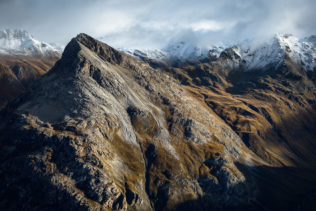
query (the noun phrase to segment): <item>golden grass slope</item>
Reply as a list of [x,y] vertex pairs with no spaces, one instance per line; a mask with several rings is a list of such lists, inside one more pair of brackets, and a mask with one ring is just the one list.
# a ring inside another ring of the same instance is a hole
[[5,107],[8,102],[16,97],[31,83],[47,72],[55,63],[59,58],[58,56],[54,57],[44,57],[22,56],[0,55],[0,63],[1,67],[0,72],[1,77],[0,90],[0,110]]

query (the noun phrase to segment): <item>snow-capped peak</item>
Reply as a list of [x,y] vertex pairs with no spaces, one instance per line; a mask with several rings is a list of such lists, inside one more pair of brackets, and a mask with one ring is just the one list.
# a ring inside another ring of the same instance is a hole
[[277,67],[282,63],[285,55],[283,50],[277,37],[273,37],[265,40],[255,41],[257,40],[246,40],[232,47],[228,48],[235,53],[238,57],[233,59],[235,61],[229,61],[234,63],[234,67],[240,67],[246,70],[261,69],[266,68],[270,66]]
[[207,57],[208,51],[208,49],[206,48],[199,47],[189,42],[181,41],[177,42],[170,42],[164,49],[163,47],[163,51],[167,53],[171,59],[172,58],[181,60],[194,59],[198,59],[202,58]]
[[280,65],[284,63],[285,56],[288,56],[291,60],[300,65],[307,71],[313,70],[316,66],[316,37],[312,36],[308,38],[300,39],[292,35],[288,34],[277,34],[273,37],[259,42],[254,40],[248,40],[230,48],[232,50],[240,57],[233,62],[235,67],[237,62],[244,70],[262,69],[272,67],[276,68]]
[[143,50],[136,49],[122,48],[118,48],[118,50],[122,51],[137,58],[142,59],[154,59],[159,61],[163,61],[164,60],[169,56],[165,51],[158,49],[141,49]]
[[225,48],[224,46],[199,47],[191,43],[183,41],[172,41],[167,44],[165,48],[159,49],[119,49],[129,54],[141,59],[147,58],[162,61],[178,60],[180,61],[193,60],[197,60],[202,59],[207,57],[218,58],[220,54]]
[[307,38],[301,39],[289,34],[276,34],[275,36],[261,40],[253,39],[231,44],[212,45],[205,47],[200,47],[189,42],[179,41],[173,41],[168,44],[163,49],[148,49],[142,50],[124,49],[122,50],[140,59],[152,59],[162,61],[178,60],[182,61],[191,60],[200,60],[206,58],[213,60],[220,58],[223,62],[223,64],[228,66],[231,68],[241,68],[247,71],[270,68],[275,68],[284,63],[286,56],[299,65],[307,71],[315,70],[316,64],[316,36],[312,36]]
[[36,40],[31,34],[26,31],[22,30],[14,30],[6,29],[4,30],[0,30],[0,53],[2,54],[17,55],[21,55],[44,56],[52,56],[57,55],[61,53],[61,50],[56,48],[51,45],[47,43]]
[[291,35],[286,35],[280,36],[279,34],[278,39],[281,47],[290,58],[298,64],[301,64],[304,68],[304,69],[308,71],[313,70],[316,66],[316,36],[312,36],[307,38],[299,39],[298,38]]

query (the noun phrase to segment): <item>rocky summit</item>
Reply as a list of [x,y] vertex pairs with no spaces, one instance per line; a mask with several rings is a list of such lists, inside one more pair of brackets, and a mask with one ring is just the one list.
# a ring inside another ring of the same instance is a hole
[[216,59],[183,63],[173,66],[160,61],[149,60],[143,61],[117,50],[84,34],[80,34],[66,46],[61,58],[50,71],[28,87],[27,91],[11,102],[0,114],[0,179],[0,210],[190,210],[307,210],[315,206],[316,184],[316,154],[315,72],[305,70],[285,55],[280,66],[273,68],[267,67],[263,70],[246,71],[228,66],[234,56],[234,52],[228,50]]

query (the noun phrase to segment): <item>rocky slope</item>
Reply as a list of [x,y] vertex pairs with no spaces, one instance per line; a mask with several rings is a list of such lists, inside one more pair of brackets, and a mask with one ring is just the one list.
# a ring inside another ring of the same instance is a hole
[[[28,32],[20,30],[2,30],[0,33],[0,64],[10,70],[9,76],[2,67],[0,74],[4,75],[8,78],[6,83],[0,83],[0,89],[2,90],[0,98],[0,110],[11,100],[20,94],[27,86],[49,70],[61,56],[61,49],[57,49],[46,43],[34,39]],[[19,83],[18,87],[13,87],[15,86],[12,82],[9,89],[8,86],[9,81],[14,81],[18,80]],[[16,91],[11,92],[12,89]]]
[[312,105],[315,100],[315,75],[300,70],[288,59],[282,68],[250,74],[242,69],[228,69],[225,65],[229,57],[223,55],[216,61],[193,62],[174,67],[158,62],[147,63],[119,51],[84,34],[80,34],[68,44],[61,58],[50,71],[29,87],[28,91],[13,101],[0,115],[0,160],[0,208],[8,210],[27,209],[38,210],[42,209],[123,210],[206,210],[240,209],[251,210],[308,208],[313,206],[312,198],[316,187],[314,176],[315,172],[315,111]]

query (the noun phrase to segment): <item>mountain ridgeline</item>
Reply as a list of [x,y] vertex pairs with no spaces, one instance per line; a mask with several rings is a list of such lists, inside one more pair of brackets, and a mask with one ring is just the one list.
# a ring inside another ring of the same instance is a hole
[[[209,210],[307,210],[315,208],[316,186],[315,174],[316,170],[316,109],[316,72],[294,59],[290,52],[284,51],[278,62],[256,68],[249,68],[235,49],[226,49],[216,58],[206,58],[174,63],[143,57],[142,60],[115,49],[85,34],[80,34],[66,46],[61,58],[50,71],[31,84],[24,93],[9,103],[0,114],[0,179],[0,209],[8,210]],[[14,80],[14,87],[20,90],[21,84]],[[0,67],[10,74],[8,69]]]

